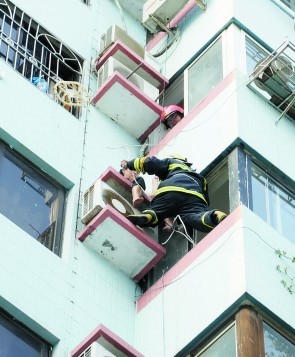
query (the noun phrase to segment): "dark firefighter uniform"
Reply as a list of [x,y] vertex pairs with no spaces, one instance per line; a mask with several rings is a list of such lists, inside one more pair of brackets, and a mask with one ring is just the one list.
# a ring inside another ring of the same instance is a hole
[[192,163],[188,163],[186,159],[179,155],[161,160],[155,157],[149,157],[137,158],[128,162],[127,165],[129,169],[139,172],[157,175],[161,181],[149,208],[138,215],[131,215],[127,217],[132,223],[141,227],[148,226],[154,227],[163,221],[164,218],[180,216],[184,224],[202,232],[209,232],[222,220],[226,217],[226,214],[218,210],[209,210],[209,200],[206,179],[196,172],[191,167]]

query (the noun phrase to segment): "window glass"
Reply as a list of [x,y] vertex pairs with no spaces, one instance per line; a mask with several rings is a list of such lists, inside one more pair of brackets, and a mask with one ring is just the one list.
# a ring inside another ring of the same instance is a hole
[[51,250],[54,250],[58,255],[59,247],[59,240],[63,201],[64,191],[58,187],[9,150],[2,146],[2,150],[0,160],[0,213],[16,224],[34,238]]
[[[206,176],[208,188],[210,203],[209,209],[213,209],[217,208],[224,212],[230,212],[229,191],[229,182],[228,163],[227,159],[226,159]],[[195,235],[197,242],[201,241],[207,234],[199,231],[195,231]]]
[[223,76],[222,44],[221,37],[207,50],[198,58],[192,66],[188,68],[188,112],[195,106],[222,80]]
[[293,344],[272,328],[268,325],[265,322],[263,326],[264,334],[265,356],[266,357],[291,357],[295,356],[295,345]]
[[270,224],[287,238],[292,241],[294,241],[294,235],[291,228],[295,220],[295,195],[280,185],[277,181],[272,178],[265,172],[254,164],[252,164],[251,173],[252,171],[252,185],[253,207],[253,211]]
[[246,57],[247,73],[250,74],[253,72],[256,65],[268,56],[268,52],[249,38],[247,35],[245,40],[246,44]]
[[23,328],[19,326],[11,319],[5,316],[0,313],[0,356],[7,357],[14,357],[18,356],[25,357],[35,357],[48,356],[49,347],[44,342],[37,339],[32,334],[28,332]]
[[234,325],[225,332],[219,336],[218,335],[217,339],[202,351],[194,355],[194,356],[203,357],[236,357],[237,353],[236,352],[236,342],[235,329],[235,325]]

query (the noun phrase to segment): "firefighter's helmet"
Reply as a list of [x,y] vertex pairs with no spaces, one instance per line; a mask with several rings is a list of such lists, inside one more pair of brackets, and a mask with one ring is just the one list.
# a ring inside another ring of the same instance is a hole
[[170,105],[165,107],[164,107],[162,112],[161,115],[161,122],[163,122],[166,127],[169,128],[168,124],[168,120],[172,115],[176,113],[179,114],[183,119],[184,113],[184,109],[176,105]]
[[187,158],[180,154],[174,153],[176,154],[173,154],[169,155],[169,158],[171,158],[182,161],[187,165],[190,166],[193,164],[189,162],[188,163]]

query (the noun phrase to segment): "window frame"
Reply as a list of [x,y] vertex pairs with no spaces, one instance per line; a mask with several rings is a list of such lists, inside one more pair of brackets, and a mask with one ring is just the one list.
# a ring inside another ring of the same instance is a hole
[[[14,330],[16,329],[21,335],[26,337],[40,344],[41,354],[40,352],[40,357],[49,357],[51,354],[52,348],[53,346],[46,341],[41,337],[22,323],[16,319],[11,315],[2,309],[0,307],[0,326],[3,320]],[[13,334],[13,331],[10,332]]]
[[[264,326],[266,325],[272,329],[273,330],[284,339],[288,341],[290,344],[294,345],[294,350],[295,348],[295,340],[294,335],[293,335],[289,333],[284,329],[273,322],[269,322],[271,321],[267,318],[262,318],[262,326],[261,326],[264,342],[265,342],[265,340],[264,333],[265,329]],[[264,353],[266,352],[265,349],[265,343],[264,344]]]
[[[27,167],[29,171],[33,171],[36,175],[56,188],[57,192],[56,203],[57,201],[57,207],[56,214],[53,221],[50,224],[40,235],[37,240],[32,235],[32,239],[36,240],[43,245],[55,254],[59,256],[61,255],[62,245],[62,239],[65,207],[66,203],[67,191],[64,187],[43,172],[31,162],[13,149],[7,145],[7,144],[0,140],[0,166],[6,153],[10,156],[15,157],[16,161],[20,161],[24,167]],[[18,164],[14,163],[20,170],[22,168]],[[18,224],[13,221],[12,222],[17,225],[22,229]],[[50,246],[48,246],[47,240],[48,238]],[[52,233],[52,239],[50,236]]]
[[197,106],[209,93],[208,93],[203,97],[195,104],[190,108],[189,107],[189,72],[192,67],[215,45],[220,39],[221,43],[222,65],[223,79],[225,76],[225,42],[226,44],[225,37],[225,31],[224,31],[212,41],[198,56],[190,65],[185,68],[184,73],[184,106],[185,114],[186,114],[194,109],[193,108]]
[[202,354],[216,342],[227,332],[232,328],[234,328],[235,339],[235,343],[236,357],[238,356],[237,353],[237,347],[236,340],[237,338],[236,321],[234,320],[221,329],[219,329],[217,333],[212,337],[208,339],[206,339],[206,342],[201,345],[201,346],[189,355],[192,357],[202,357]]

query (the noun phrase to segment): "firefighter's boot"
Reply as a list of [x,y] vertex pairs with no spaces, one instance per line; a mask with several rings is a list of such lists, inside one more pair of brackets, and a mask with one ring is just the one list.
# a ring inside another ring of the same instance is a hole
[[152,215],[150,214],[137,214],[135,215],[131,215],[127,216],[127,219],[134,224],[140,227],[144,227],[148,226],[152,219]]

